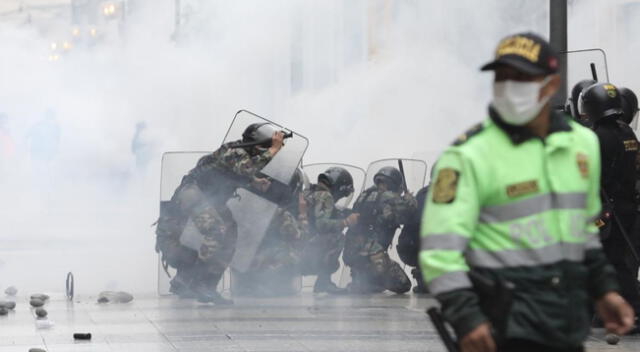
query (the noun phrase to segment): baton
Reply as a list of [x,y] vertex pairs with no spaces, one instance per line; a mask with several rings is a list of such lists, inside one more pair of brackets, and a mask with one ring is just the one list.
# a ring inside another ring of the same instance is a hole
[[401,174],[402,178],[402,183],[403,191],[406,193],[408,193],[408,189],[406,181],[406,179],[403,162],[402,159],[398,159],[398,164],[399,170]]
[[438,308],[432,307],[427,310],[427,314],[435,328],[443,343],[448,352],[458,352],[458,348],[457,344],[447,328],[446,328],[444,320]]
[[[612,210],[609,216],[613,217],[615,222],[618,227],[623,238],[629,247],[629,249],[636,263],[636,265],[640,264],[640,257],[633,244],[626,230],[622,224],[619,218],[616,216],[614,206],[611,206]],[[606,192],[602,187],[601,192],[608,204],[610,204],[613,202],[610,202]]]

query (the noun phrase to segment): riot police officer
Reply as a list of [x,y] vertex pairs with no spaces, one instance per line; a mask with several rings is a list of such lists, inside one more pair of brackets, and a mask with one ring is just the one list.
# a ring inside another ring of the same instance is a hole
[[576,121],[581,121],[578,110],[578,106],[580,95],[584,89],[598,82],[592,79],[584,79],[575,84],[572,89],[570,97],[568,99],[568,108],[565,112],[572,116]]
[[[177,269],[177,275],[172,279],[170,291],[184,298],[194,297],[203,303],[228,304],[234,303],[224,298],[217,291],[217,285],[229,265],[234,254],[237,237],[237,225],[226,203],[239,187],[252,188],[259,192],[266,192],[269,188],[271,182],[257,173],[279,152],[283,145],[284,134],[268,123],[255,123],[245,129],[242,140],[224,144],[217,150],[201,158],[195,167],[185,176],[169,202],[163,206],[156,231],[157,238],[156,251],[161,252],[163,262]],[[197,241],[185,240],[187,233],[196,233]]]
[[344,236],[343,232],[345,228],[357,224],[359,215],[354,213],[348,215],[340,212],[335,205],[337,201],[352,194],[354,190],[352,176],[347,170],[341,167],[332,167],[318,175],[317,184],[313,184],[305,193],[304,198],[308,209],[309,239],[305,246],[302,257],[301,270],[303,275],[318,275],[314,288],[314,293],[340,293],[344,290],[336,286],[331,280],[331,275],[339,269],[339,258],[344,246]]
[[580,114],[592,122],[594,131],[600,140],[601,163],[601,186],[604,215],[599,222],[603,246],[609,260],[616,270],[618,279],[621,286],[621,293],[634,309],[636,314],[640,313],[640,298],[637,286],[638,263],[633,256],[631,247],[636,247],[638,239],[632,230],[635,223],[638,203],[635,190],[636,174],[636,160],[638,153],[638,140],[629,126],[619,119],[624,117],[621,96],[617,88],[609,83],[599,83],[586,88],[582,93],[580,101]]
[[408,222],[417,209],[416,199],[407,191],[402,189],[403,177],[398,169],[393,167],[383,167],[374,176],[374,185],[361,193],[354,205],[354,210],[361,214],[360,220],[357,226],[348,229],[343,260],[351,269],[352,279],[350,290],[355,293],[371,293],[380,292],[386,289],[399,294],[407,292],[411,287],[411,282],[399,264],[390,258],[387,251],[399,226]]
[[624,122],[630,125],[637,115],[639,110],[638,103],[638,99],[634,92],[631,89],[623,87],[618,87],[618,90],[622,99],[622,104],[623,114],[621,118],[623,122]]
[[560,86],[558,55],[547,41],[533,33],[518,33],[504,38],[497,46],[493,60],[481,69],[494,72],[493,95],[487,119],[464,134],[442,154],[437,163],[434,181],[427,198],[421,231],[420,264],[429,289],[439,301],[443,318],[453,326],[462,352],[529,351],[581,351],[589,332],[590,313],[594,304],[611,332],[624,333],[631,328],[633,316],[631,309],[618,294],[614,271],[602,251],[596,226],[592,220],[601,210],[599,192],[600,158],[596,136],[589,130],[553,109],[549,102]]

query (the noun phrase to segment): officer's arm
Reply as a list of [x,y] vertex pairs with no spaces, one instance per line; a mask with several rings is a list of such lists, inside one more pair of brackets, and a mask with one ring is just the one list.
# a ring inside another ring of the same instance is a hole
[[398,198],[394,205],[394,212],[396,219],[396,223],[401,224],[407,224],[414,215],[417,210],[417,201],[413,196],[409,195],[404,195],[406,196]]
[[444,317],[453,326],[457,336],[462,337],[484,322],[488,320],[480,309],[478,297],[474,291],[468,275],[469,267],[466,262],[463,253],[473,235],[478,218],[480,205],[478,185],[472,167],[457,152],[447,151],[437,163],[436,180],[428,193],[422,220],[421,233],[421,250],[419,258],[422,272],[431,292],[435,294],[441,304]]
[[335,206],[334,204],[333,197],[327,192],[319,192],[317,201],[315,203],[313,211],[314,211],[316,229],[322,233],[330,233],[341,232],[345,226],[344,219],[336,219],[332,218]]
[[252,157],[245,151],[241,149],[232,149],[230,152],[234,154],[223,156],[224,160],[229,166],[234,173],[240,176],[250,178],[248,179],[253,179],[258,171],[260,171],[273,158],[273,154],[269,150]]
[[588,219],[585,229],[585,236],[587,236],[585,258],[584,263],[588,270],[588,289],[591,296],[594,300],[602,297],[605,293],[618,290],[618,286],[615,277],[615,271],[609,263],[603,251],[599,236],[599,232],[595,222],[600,216],[601,209],[600,186],[600,176],[601,164],[598,139],[592,144],[596,147],[590,152],[591,156],[589,164],[589,186],[587,202],[587,213]]

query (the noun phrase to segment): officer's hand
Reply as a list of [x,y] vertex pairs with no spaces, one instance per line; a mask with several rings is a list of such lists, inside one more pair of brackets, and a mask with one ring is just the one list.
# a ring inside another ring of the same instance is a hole
[[491,328],[489,323],[485,322],[480,325],[473,330],[462,338],[461,343],[461,352],[496,352],[496,346],[493,337],[491,333]]
[[270,149],[273,154],[276,154],[284,145],[284,137],[285,135],[283,131],[278,131],[273,133],[271,147]]
[[255,188],[263,192],[267,192],[267,191],[271,185],[271,183],[268,179],[264,178],[254,178],[254,179],[251,184]]
[[597,312],[603,321],[607,331],[614,333],[618,335],[623,335],[630,330],[633,326],[635,318],[633,310],[627,302],[616,292],[609,292],[599,299],[596,303]]
[[353,213],[344,219],[344,221],[345,225],[349,227],[357,224],[359,219],[360,214],[356,213]]
[[411,192],[407,191],[403,193],[402,198],[406,200],[414,200],[415,198],[413,194]]
[[308,212],[308,206],[306,201],[302,193],[300,193],[299,196],[298,202],[299,218],[307,220],[306,219]]

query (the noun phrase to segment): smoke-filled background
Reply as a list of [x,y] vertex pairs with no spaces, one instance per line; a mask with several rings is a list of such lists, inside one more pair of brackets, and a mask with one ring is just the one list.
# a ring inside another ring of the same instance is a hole
[[[219,146],[236,110],[245,109],[261,114],[310,138],[305,162],[344,162],[364,167],[373,160],[395,156],[423,158],[431,165],[441,150],[470,125],[485,118],[486,105],[490,98],[491,74],[477,72],[480,65],[491,58],[498,40],[511,32],[532,30],[548,36],[548,2],[539,0],[453,0],[445,1],[399,0],[269,0],[130,0],[124,1],[0,0],[0,241],[0,289],[12,284],[25,291],[63,291],[65,274],[73,270],[79,294],[90,294],[107,288],[142,293],[155,293],[158,272],[154,230],[150,225],[157,219],[161,154],[170,150],[212,150]],[[600,47],[607,51],[611,80],[618,85],[639,88],[635,54],[640,52],[640,2],[616,0],[572,0],[569,15],[569,49]],[[98,11],[87,15],[86,7],[94,3]]]

